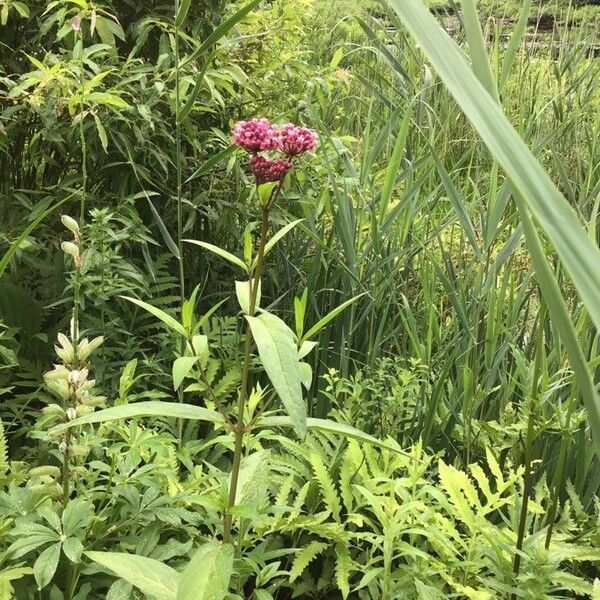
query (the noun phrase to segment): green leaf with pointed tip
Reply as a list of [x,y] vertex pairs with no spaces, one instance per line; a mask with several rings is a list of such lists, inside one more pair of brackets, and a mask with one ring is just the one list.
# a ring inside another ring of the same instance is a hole
[[70,427],[138,417],[148,417],[152,416],[183,419],[198,420],[216,423],[220,423],[224,420],[218,412],[201,407],[183,403],[174,403],[158,401],[146,401],[117,406],[97,411],[91,414],[80,417],[68,423],[59,425],[49,430],[54,433],[66,430]]
[[206,242],[194,240],[187,239],[183,241],[190,243],[195,244],[217,255],[235,265],[248,272],[247,267],[241,259],[225,250],[219,247]]
[[306,333],[302,337],[301,341],[307,340],[314,335],[324,327],[332,320],[352,304],[367,292],[356,296],[346,301],[331,311],[321,319]]
[[177,593],[176,600],[223,600],[228,593],[229,585],[233,569],[233,546],[216,541],[205,543],[194,555],[181,576]]
[[184,356],[176,359],[173,364],[172,374],[174,390],[177,391],[191,370],[198,361],[198,356],[187,357],[189,356]]
[[187,331],[183,325],[175,319],[163,311],[145,302],[135,298],[124,296],[119,296],[139,306],[159,319],[171,329],[185,337],[187,337]]
[[178,4],[178,8],[175,20],[176,27],[181,27],[185,21],[191,4],[191,0],[182,0]]
[[0,259],[0,278],[2,276],[15,253],[17,252],[22,243],[32,231],[54,211],[74,195],[74,193],[52,206],[40,215],[26,227]]
[[252,0],[228,19],[224,21],[212,31],[212,32],[192,54],[181,62],[180,69],[181,69],[201,55],[207,50],[221,39],[236,24],[253,10],[262,0]]
[[57,569],[60,557],[62,544],[60,543],[56,543],[45,549],[36,560],[33,567],[34,575],[39,590],[41,590],[51,582]]
[[181,260],[181,254],[178,246],[173,239],[162,219],[159,213],[155,207],[148,194],[144,194],[149,205],[165,243],[173,255],[179,260]]
[[294,341],[294,334],[283,321],[274,315],[265,312],[256,317],[246,316],[259,352],[262,364],[270,380],[292,421],[294,429],[301,438],[306,434],[306,409],[302,393],[300,365],[297,347]]
[[107,569],[136,587],[144,593],[161,600],[177,600],[177,590],[181,575],[174,569],[159,561],[138,555],[118,552],[100,552],[90,551],[85,553],[89,558]]
[[[292,222],[282,228],[273,235],[270,240],[266,243],[264,251],[264,256],[266,256],[282,238],[305,219],[299,219]],[[257,256],[253,261],[252,268],[255,268],[258,258]]]

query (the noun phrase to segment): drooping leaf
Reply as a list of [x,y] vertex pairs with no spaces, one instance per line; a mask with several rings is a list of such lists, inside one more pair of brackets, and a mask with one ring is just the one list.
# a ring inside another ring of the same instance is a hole
[[201,247],[210,251],[233,264],[248,272],[247,267],[242,260],[225,250],[212,244],[206,242],[194,240],[187,239],[183,241],[190,243],[195,244]]
[[56,426],[50,431],[59,432],[74,426],[97,423],[139,417],[147,417],[151,416],[205,421],[215,423],[221,423],[223,419],[218,412],[201,407],[183,403],[173,403],[157,401],[136,402],[136,403],[112,407],[94,412],[94,413],[77,418],[69,423]]
[[[403,455],[410,459],[419,462],[424,462],[419,459],[402,450],[397,444],[390,442],[380,440],[356,428],[349,425],[331,420],[312,418],[307,418],[307,430],[321,431],[335,434],[362,442]],[[257,427],[293,427],[292,419],[286,416],[270,416],[261,418],[257,423]]]
[[55,204],[45,211],[29,224],[14,241],[9,248],[4,254],[0,260],[0,279],[15,253],[17,252],[23,242],[32,231],[59,207],[72,197],[73,194]]

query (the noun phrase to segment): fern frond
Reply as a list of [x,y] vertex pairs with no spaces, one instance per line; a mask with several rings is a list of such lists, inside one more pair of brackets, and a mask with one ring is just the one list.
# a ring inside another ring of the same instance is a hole
[[336,553],[335,576],[336,582],[341,592],[344,599],[348,598],[350,591],[349,579],[352,568],[352,560],[348,548],[346,544],[338,543],[335,549]]
[[310,563],[324,550],[329,546],[325,542],[313,541],[297,553],[290,571],[290,583],[294,582],[297,578],[301,576]]
[[241,378],[239,367],[235,367],[228,370],[224,375],[214,386],[214,392],[219,399],[223,400],[227,399],[232,392],[237,388],[240,382]]
[[351,439],[344,453],[340,469],[339,479],[340,493],[347,511],[349,513],[353,512],[354,508],[354,495],[352,489],[352,483],[358,483],[362,479],[359,473],[364,461],[364,457],[362,452],[358,443]]
[[313,452],[310,457],[311,464],[313,469],[314,475],[322,491],[324,501],[327,507],[336,521],[340,522],[341,504],[337,490],[331,477],[320,455]]

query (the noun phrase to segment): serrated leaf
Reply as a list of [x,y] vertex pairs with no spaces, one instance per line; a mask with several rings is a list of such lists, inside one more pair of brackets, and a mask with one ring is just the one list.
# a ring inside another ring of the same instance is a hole
[[304,571],[315,558],[328,547],[328,544],[318,541],[312,541],[304,548],[300,550],[297,554],[290,571],[289,582],[293,583],[297,578],[301,576]]
[[341,505],[337,490],[327,468],[319,454],[312,452],[310,456],[310,460],[314,475],[321,489],[325,503],[332,515],[335,521],[340,521]]
[[337,585],[341,592],[344,599],[345,600],[347,599],[350,593],[350,588],[349,579],[352,566],[352,562],[348,548],[345,544],[339,543],[336,546],[336,555],[335,576]]

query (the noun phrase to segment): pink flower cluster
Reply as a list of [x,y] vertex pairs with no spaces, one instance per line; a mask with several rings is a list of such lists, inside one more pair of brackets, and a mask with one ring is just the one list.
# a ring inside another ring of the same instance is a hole
[[317,144],[318,138],[316,133],[306,128],[297,126],[291,123],[282,126],[279,131],[279,146],[283,153],[289,156],[296,156],[309,151],[314,151]]
[[[250,165],[258,183],[263,183],[281,181],[292,168],[291,158],[315,150],[319,138],[314,131],[289,123],[279,127],[272,124],[265,118],[253,118],[252,120],[237,122],[232,131],[233,143],[245,149],[253,155],[250,161]],[[272,151],[277,150],[286,157],[282,159],[275,159],[259,156],[258,152]]]
[[283,159],[271,159],[257,155],[253,155],[250,160],[250,165],[256,179],[257,183],[261,184],[263,183],[281,181],[292,168],[292,164],[290,161]]
[[233,143],[244,148],[248,151],[254,153],[261,151],[276,150],[279,146],[279,130],[271,124],[267,118],[255,118],[248,121],[242,121],[236,124],[232,131]]

